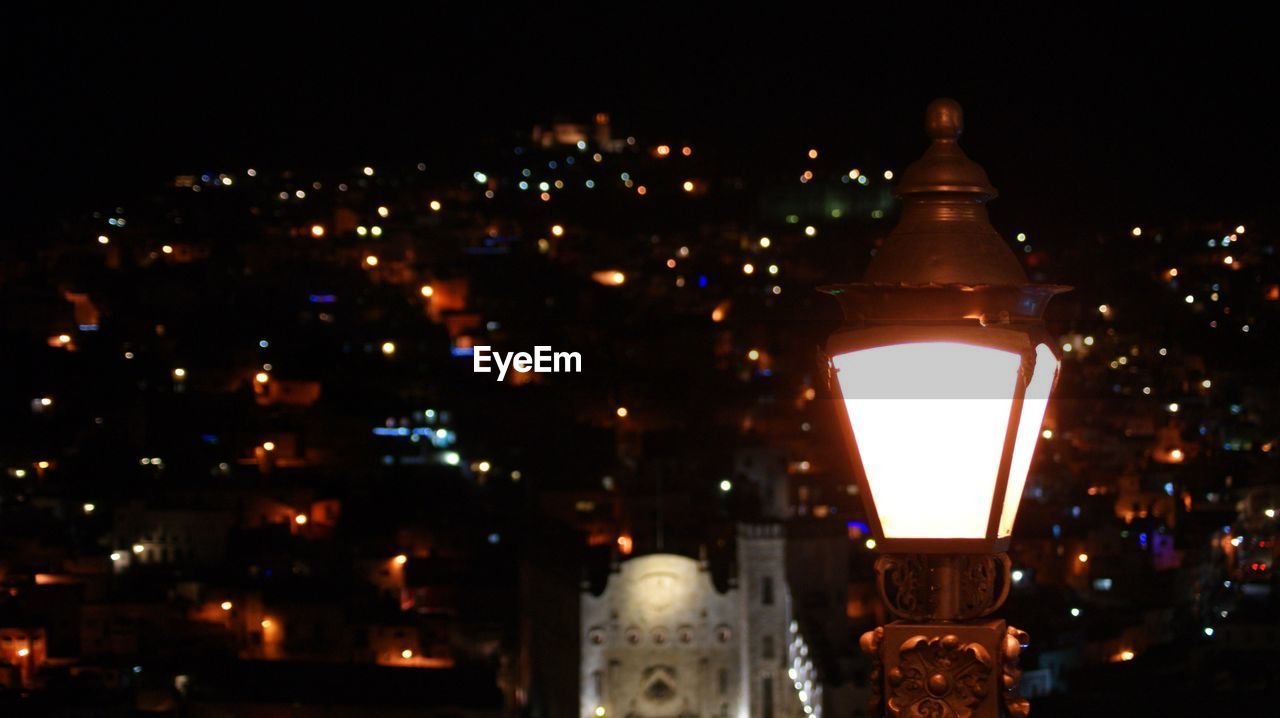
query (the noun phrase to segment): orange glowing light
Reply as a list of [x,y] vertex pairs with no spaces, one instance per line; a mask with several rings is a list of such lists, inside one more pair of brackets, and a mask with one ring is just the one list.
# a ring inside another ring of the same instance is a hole
[[311,225],[310,231],[311,235],[316,238],[320,238],[324,236],[326,232],[325,227],[319,224]]

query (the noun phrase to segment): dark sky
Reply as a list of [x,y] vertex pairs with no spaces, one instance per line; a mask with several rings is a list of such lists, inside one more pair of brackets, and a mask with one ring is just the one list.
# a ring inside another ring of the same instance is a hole
[[1049,216],[1073,230],[1108,229],[1116,223],[1162,223],[1181,219],[1251,221],[1273,217],[1278,149],[1274,89],[1277,64],[1258,23],[1200,15],[1093,9],[1017,18],[998,10],[912,10],[889,15],[848,13],[786,17],[745,12],[742,4],[699,15],[636,4],[614,16],[544,4],[539,11],[450,14],[434,8],[410,14],[344,5],[341,15],[303,4],[295,15],[238,12],[211,4],[205,12],[177,14],[136,10],[10,18],[4,31],[12,82],[5,113],[18,120],[3,131],[13,182],[34,221],[155,184],[179,171],[268,165],[318,168],[456,155],[558,115],[580,116],[607,109],[622,128],[643,137],[692,141],[745,168],[766,168],[811,146],[870,165],[901,166],[923,150],[921,112],[931,97],[953,95],[966,107],[968,130],[963,143],[1003,191],[998,211],[1022,223]]

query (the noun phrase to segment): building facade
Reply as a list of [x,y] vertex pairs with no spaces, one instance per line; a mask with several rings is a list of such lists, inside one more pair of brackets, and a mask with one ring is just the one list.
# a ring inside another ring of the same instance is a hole
[[791,718],[821,714],[821,687],[815,684],[805,646],[791,613],[790,595],[785,578],[785,541],[780,524],[741,526],[737,539],[737,579],[723,592],[717,590],[704,562],[673,554],[652,554],[629,559],[617,567],[599,596],[586,591],[581,598],[581,664],[579,714],[584,718],[615,716],[622,718]]

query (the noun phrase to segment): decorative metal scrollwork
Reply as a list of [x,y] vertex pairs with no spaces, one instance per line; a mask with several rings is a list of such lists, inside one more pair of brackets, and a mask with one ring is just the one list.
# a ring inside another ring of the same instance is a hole
[[[958,557],[960,578],[960,618],[971,619],[989,614],[1001,607],[1007,598],[1010,588],[1010,574],[1011,562],[1006,553],[995,555],[967,555]],[[997,571],[1000,575],[1000,592],[996,594]]]
[[887,683],[891,693],[886,701],[887,713],[890,718],[969,718],[989,693],[988,683],[995,663],[988,650],[978,643],[963,643],[955,634],[934,637],[914,636],[901,645],[898,664],[887,671]]
[[1002,698],[1006,713],[1011,718],[1027,718],[1030,711],[1029,701],[1016,693],[1022,674],[1019,665],[1019,657],[1023,646],[1029,642],[1029,637],[1026,632],[1008,625],[1002,644],[1002,658],[1003,674],[1001,678]]
[[929,556],[915,554],[881,556],[876,562],[877,586],[881,598],[894,615],[911,620],[923,621],[935,617],[941,600],[936,574],[943,565],[954,569],[957,578],[954,588],[958,594],[956,620],[966,620],[988,615],[1001,607],[1009,594],[1011,561],[1006,554],[989,555]]
[[[926,620],[932,611],[932,601],[930,594],[929,569],[924,556],[913,554],[908,555],[884,555],[877,559],[875,569],[877,576],[877,585],[881,598],[892,613],[901,617],[913,620]],[[893,589],[891,599],[889,587]]]

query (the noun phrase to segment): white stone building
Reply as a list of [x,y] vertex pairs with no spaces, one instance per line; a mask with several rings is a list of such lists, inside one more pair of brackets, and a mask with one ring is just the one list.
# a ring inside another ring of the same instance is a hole
[[724,593],[717,591],[705,564],[674,554],[649,554],[621,562],[598,597],[586,591],[581,598],[581,667],[579,713],[582,718],[801,718],[821,715],[821,689],[792,615],[785,575],[785,542],[780,524],[741,526],[737,539],[737,578]]

